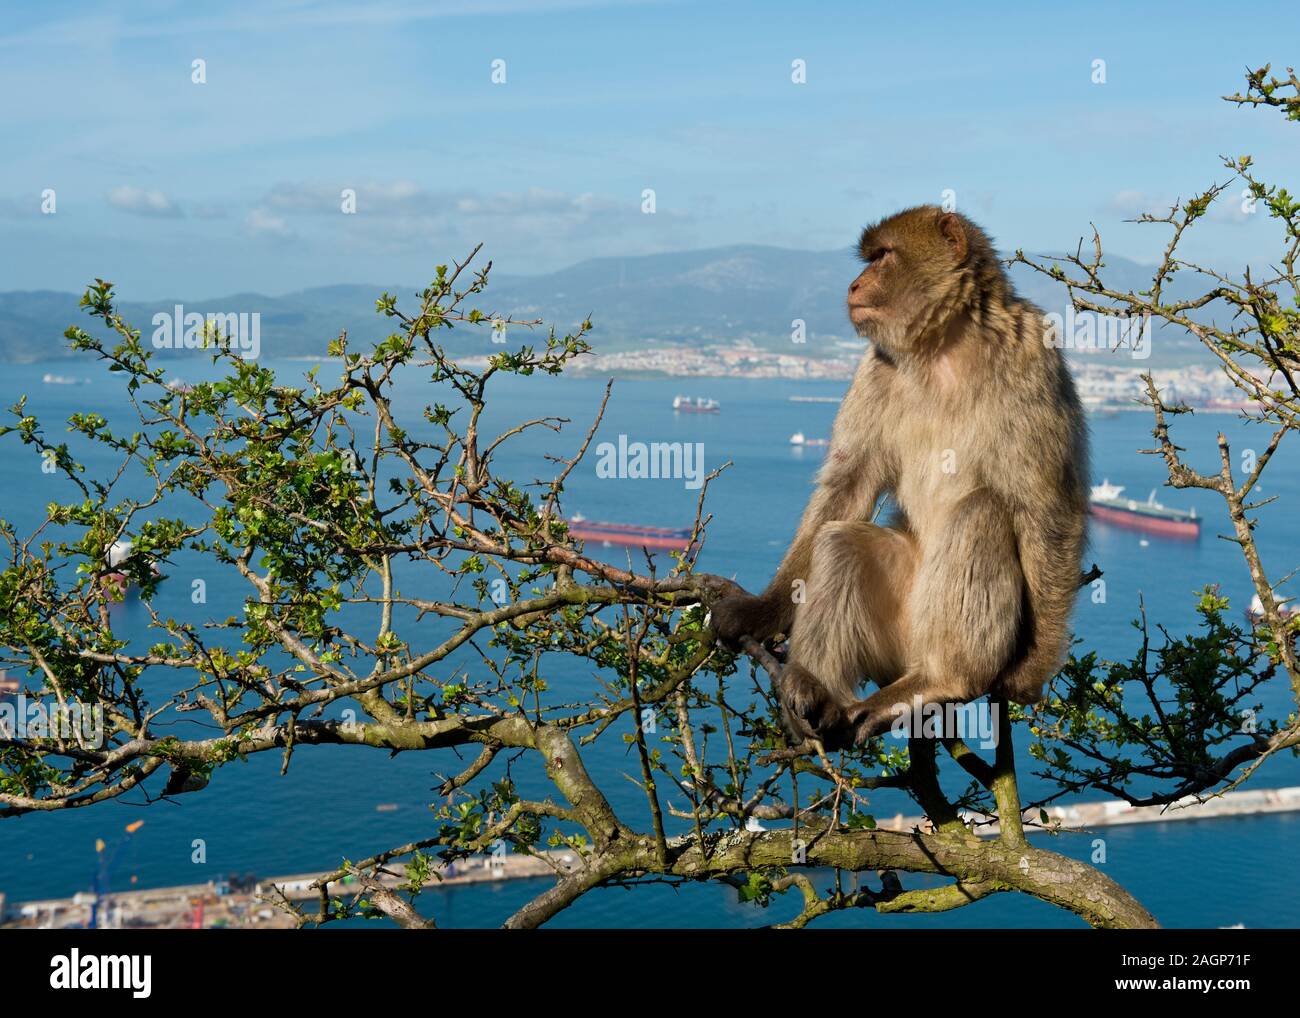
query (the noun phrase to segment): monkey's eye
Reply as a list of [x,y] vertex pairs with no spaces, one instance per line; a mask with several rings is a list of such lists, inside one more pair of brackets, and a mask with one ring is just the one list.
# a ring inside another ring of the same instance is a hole
[[870,251],[863,257],[868,266],[876,264],[889,252],[889,248],[880,247]]

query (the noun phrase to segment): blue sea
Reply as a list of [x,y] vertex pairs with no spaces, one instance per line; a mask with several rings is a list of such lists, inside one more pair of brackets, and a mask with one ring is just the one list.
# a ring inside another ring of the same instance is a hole
[[[145,820],[118,860],[112,888],[193,883],[233,872],[274,875],[321,870],[430,834],[431,787],[467,763],[448,752],[390,755],[362,747],[299,748],[286,776],[279,755],[265,754],[219,769],[207,790],[148,805],[140,795],[86,809],[0,820],[0,888],[11,902],[88,890],[96,863],[95,840],[117,842],[128,822]],[[780,381],[620,379],[596,440],[702,442],[706,468],[732,464],[709,489],[708,507],[713,516],[700,566],[758,590],[772,574],[809,494],[822,453],[790,448],[791,433],[828,437],[835,405],[789,402],[790,395],[840,396],[846,384]],[[1092,856],[1094,836],[1105,840],[1105,869],[1169,926],[1287,926],[1300,909],[1300,888],[1289,879],[1300,838],[1300,814],[1106,828],[1098,835],[1056,837],[1054,848],[1082,859]],[[1194,600],[1203,585],[1216,582],[1240,609],[1249,601],[1250,581],[1236,545],[1217,537],[1229,531],[1221,502],[1208,492],[1160,490],[1165,504],[1195,508],[1206,519],[1199,542],[1173,541],[1095,524],[1088,556],[1105,572],[1105,603],[1080,596],[1074,627],[1084,646],[1112,659],[1131,656],[1140,639],[1132,624],[1144,604],[1150,623],[1180,633],[1195,625]],[[593,891],[551,924],[560,927],[749,927],[795,915],[799,902],[779,899],[767,910],[738,902],[734,890],[708,885]],[[552,475],[544,454],[571,455],[600,405],[604,378],[499,378],[490,390],[490,426],[554,414],[573,420],[559,435],[539,428],[526,433],[498,457],[497,471],[523,482]],[[126,402],[120,379],[90,364],[5,365],[0,402],[8,407],[23,394],[56,441],[69,414],[90,409],[122,423]],[[588,517],[664,526],[689,525],[698,495],[681,480],[597,478],[592,458],[568,479],[565,509]],[[1091,418],[1095,482],[1107,477],[1141,499],[1165,481],[1163,461],[1136,451],[1152,446],[1150,414],[1127,412]],[[881,917],[866,911],[829,916],[825,926],[1068,927],[1079,921],[1040,902],[1004,895],[943,916]],[[1300,452],[1283,446],[1257,494],[1280,499],[1259,512],[1258,540],[1275,577],[1293,567],[1300,542]],[[42,473],[37,455],[10,437],[0,440],[0,514],[25,534],[39,523],[47,502],[73,495],[67,483]],[[196,559],[180,559],[158,597],[160,610],[192,619],[237,613],[245,593],[239,581]],[[424,905],[443,926],[494,926],[545,885],[528,881],[459,887],[425,895]],[[1216,432],[1228,435],[1239,468],[1244,449],[1263,450],[1268,433],[1221,414],[1178,419],[1175,436],[1193,467],[1217,470]],[[640,773],[618,730],[583,754],[615,807],[633,825],[649,830],[644,797],[623,775]],[[1300,785],[1300,762],[1290,756],[1265,762],[1250,787]],[[412,421],[434,396],[428,384],[411,374],[398,382],[399,408]],[[599,686],[588,670],[559,669],[552,684],[559,697],[589,696]],[[670,402],[677,393],[715,397],[723,406],[718,415],[674,415]],[[122,631],[143,638],[148,617],[137,600],[116,607]],[[512,772],[525,796],[551,792],[543,777],[520,765]],[[1280,685],[1262,696],[1267,712],[1284,715],[1294,709]],[[917,810],[884,792],[871,801],[879,816]],[[93,379],[89,385],[43,385],[46,371]],[[190,604],[191,579],[207,582],[209,603],[201,611]],[[177,365],[191,382],[213,375],[205,360]],[[288,383],[311,365],[269,362]],[[1022,753],[1023,795],[1041,791]],[[97,449],[83,458],[92,473],[112,463]],[[192,861],[196,838],[206,844],[206,862]],[[904,876],[905,886],[919,886],[924,878]]]

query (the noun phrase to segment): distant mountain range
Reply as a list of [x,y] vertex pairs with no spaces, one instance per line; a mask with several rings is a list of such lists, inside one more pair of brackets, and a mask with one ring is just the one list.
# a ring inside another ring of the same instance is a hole
[[[761,347],[791,352],[791,321],[804,320],[808,339],[796,352],[813,357],[833,352],[835,341],[853,338],[844,313],[844,290],[860,267],[850,251],[813,252],[754,245],[740,245],[679,253],[591,259],[553,273],[531,276],[493,276],[477,307],[519,319],[539,318],[561,332],[574,328],[590,314],[593,322],[592,342],[601,352],[671,345],[706,345],[748,340]],[[379,339],[391,331],[391,322],[374,314],[374,299],[385,290],[399,296],[399,306],[413,307],[414,286],[338,284],[273,297],[251,292],[208,298],[140,302],[121,292],[120,312],[150,340],[153,314],[182,304],[187,312],[261,312],[261,356],[271,358],[323,355],[328,341],[346,329],[354,344]],[[29,362],[70,356],[63,331],[74,322],[95,333],[94,323],[78,306],[79,294],[50,291],[0,292],[0,361]],[[1048,311],[1065,311],[1065,288],[1040,274],[1018,266],[1012,275],[1018,291]],[[1149,284],[1151,269],[1119,257],[1107,257],[1106,278],[1113,287],[1138,291]],[[1158,356],[1193,350],[1196,343],[1171,331],[1157,346]],[[511,343],[522,330],[512,330]]]

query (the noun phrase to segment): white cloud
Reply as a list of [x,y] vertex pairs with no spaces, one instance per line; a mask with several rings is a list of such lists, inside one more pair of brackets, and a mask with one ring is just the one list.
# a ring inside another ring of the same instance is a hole
[[110,190],[107,195],[108,203],[119,210],[141,216],[161,218],[178,218],[184,214],[161,190],[140,188],[128,185],[121,185]]
[[1172,200],[1159,198],[1137,189],[1122,189],[1111,196],[1105,207],[1107,212],[1130,218],[1135,218],[1147,212],[1162,214],[1172,205]]
[[[1105,208],[1107,212],[1133,220],[1145,213],[1165,216],[1175,204],[1182,204],[1187,199],[1178,199],[1171,195],[1155,195],[1138,190],[1120,190],[1111,197]],[[1247,212],[1244,206],[1245,195],[1241,194],[1241,187],[1231,187],[1220,195],[1210,207],[1206,217],[1208,221],[1232,225],[1238,225],[1252,221],[1256,214]]]
[[640,196],[622,202],[588,192],[572,194],[533,187],[521,192],[500,192],[485,194],[467,190],[434,192],[409,181],[400,180],[387,182],[360,182],[353,184],[279,183],[268,192],[261,204],[266,208],[289,212],[336,214],[340,212],[343,188],[348,187],[355,191],[357,216],[430,216],[483,217],[552,216],[582,220],[609,212],[638,210]]
[[0,218],[9,219],[19,219],[32,217],[40,213],[40,200],[31,198],[6,197],[0,196]]
[[256,207],[249,212],[245,220],[245,229],[253,237],[270,237],[278,239],[293,239],[296,235],[284,218],[263,208]]
[[628,211],[635,211],[637,203],[629,200],[621,203],[589,193],[571,195],[539,188],[531,188],[523,192],[501,192],[489,195],[466,194],[456,200],[455,211],[462,215],[500,216],[551,215],[582,218],[617,209],[621,206]]
[[[1212,221],[1233,225],[1249,223],[1258,218],[1263,219],[1268,213],[1263,203],[1249,204],[1250,195],[1241,187],[1233,187],[1225,191],[1211,207],[1209,217]],[[1246,211],[1253,207],[1255,211]]]
[[436,212],[446,202],[410,181],[399,180],[388,182],[342,182],[335,184],[294,182],[276,184],[263,199],[263,204],[268,207],[287,211],[323,214],[338,214],[341,210],[344,189],[355,191],[357,211],[378,214],[410,214],[414,212]]
[[167,37],[191,37],[205,33],[224,32],[246,34],[265,34],[275,32],[301,32],[304,28],[318,26],[408,25],[433,19],[572,11],[648,3],[652,0],[443,0],[368,4],[348,7],[312,0],[291,0],[269,4],[258,10],[240,10],[238,19],[218,11],[193,17],[159,17],[153,5],[143,10],[74,18],[53,18],[22,31],[11,31],[0,37],[0,48],[23,48],[48,41],[57,46],[67,42],[70,31],[96,44],[110,30],[115,38],[128,39]]
[[191,207],[191,214],[198,219],[208,220],[223,219],[227,217],[227,208],[222,204],[210,202],[205,202]]
[[[294,240],[344,253],[350,258],[440,259],[459,258],[481,242],[489,252],[552,268],[604,253],[637,253],[688,248],[698,241],[691,229],[696,217],[681,209],[662,209],[655,216],[641,213],[641,191],[621,195],[528,188],[515,191],[433,190],[407,179],[349,181],[341,177],[329,183],[281,181],[252,202],[242,221],[244,235],[268,242]],[[344,188],[355,191],[355,214],[345,214],[341,207]]]

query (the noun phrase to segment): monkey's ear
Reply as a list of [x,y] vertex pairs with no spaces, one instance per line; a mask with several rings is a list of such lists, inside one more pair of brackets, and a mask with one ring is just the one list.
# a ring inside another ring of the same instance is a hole
[[949,246],[958,264],[964,263],[969,250],[969,246],[966,231],[959,217],[954,213],[949,212],[942,214],[938,221],[938,229],[940,234]]

